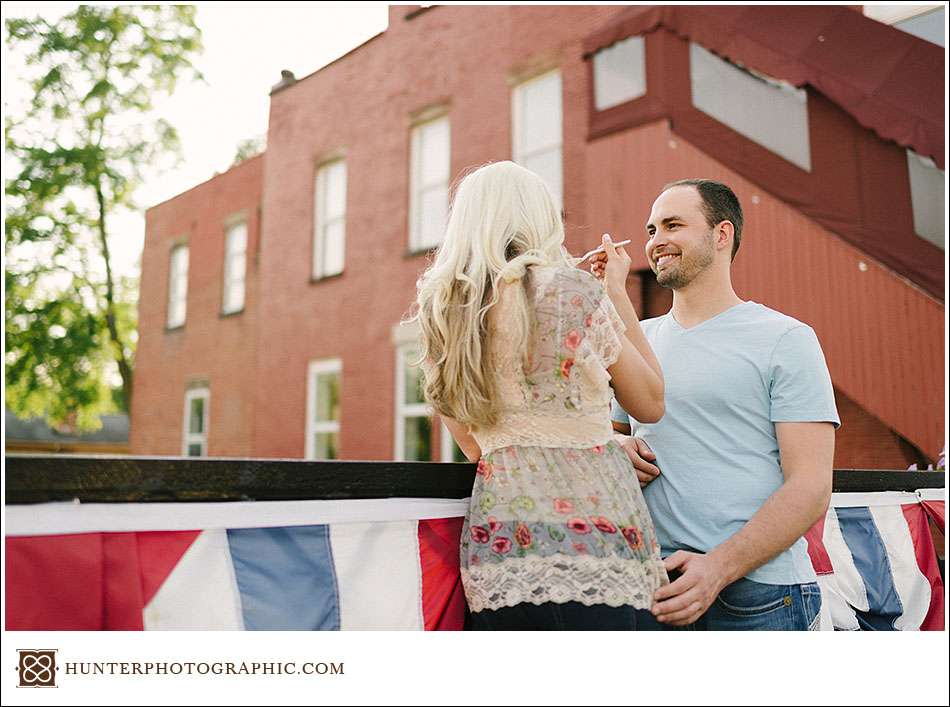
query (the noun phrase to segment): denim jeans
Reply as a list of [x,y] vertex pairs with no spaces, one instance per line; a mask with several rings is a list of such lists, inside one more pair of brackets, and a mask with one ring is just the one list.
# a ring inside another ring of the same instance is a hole
[[494,610],[484,610],[470,614],[468,628],[472,630],[618,630],[627,631],[636,630],[637,610],[630,606],[611,607],[606,605],[587,606],[573,601],[560,604],[546,603],[539,605],[523,603]]
[[692,625],[685,627],[677,627],[659,623],[648,610],[638,610],[637,625],[638,630],[669,630],[742,631],[760,630],[771,631],[794,631],[817,630],[822,599],[819,585],[815,582],[802,584],[782,585],[765,584],[743,578],[725,587],[707,611]]

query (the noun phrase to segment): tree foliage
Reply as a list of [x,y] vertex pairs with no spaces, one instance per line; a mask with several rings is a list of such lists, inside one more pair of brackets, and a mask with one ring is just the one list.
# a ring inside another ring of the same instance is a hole
[[178,81],[187,76],[201,78],[192,61],[201,50],[201,36],[192,6],[82,6],[53,22],[43,17],[7,19],[6,32],[12,60],[22,59],[18,77],[29,84],[28,99],[7,112],[5,144],[9,178],[5,186],[7,208],[5,230],[6,405],[20,415],[42,415],[54,423],[76,416],[83,429],[95,428],[99,413],[130,407],[136,334],[135,307],[138,287],[133,279],[115,276],[110,248],[110,216],[138,207],[133,197],[142,180],[180,152],[174,126],[153,116],[154,101],[160,95],[172,93]]

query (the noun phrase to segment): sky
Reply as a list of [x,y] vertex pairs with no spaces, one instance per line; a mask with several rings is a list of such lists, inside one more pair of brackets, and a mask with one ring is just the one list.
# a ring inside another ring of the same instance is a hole
[[[388,4],[371,2],[263,3],[198,2],[196,21],[203,34],[204,51],[195,62],[205,79],[204,83],[181,82],[172,96],[157,103],[155,116],[167,119],[179,130],[183,159],[178,168],[150,176],[137,194],[138,202],[148,208],[206,180],[230,167],[238,143],[244,139],[266,136],[270,88],[279,81],[281,69],[290,69],[299,78],[319,69],[385,29],[388,23]],[[116,272],[127,275],[137,274],[144,238],[144,212],[120,215],[110,222],[110,248],[114,255]],[[52,20],[76,8],[77,3],[3,2],[3,17],[30,17],[38,14]],[[21,57],[5,51],[4,103],[23,88],[15,82]]]

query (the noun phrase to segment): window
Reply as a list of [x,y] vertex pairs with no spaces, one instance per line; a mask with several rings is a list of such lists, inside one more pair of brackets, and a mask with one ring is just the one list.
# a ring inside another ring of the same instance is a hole
[[755,142],[805,170],[810,172],[810,151],[807,102],[807,94],[804,89],[797,89],[789,84],[739,67],[721,59],[695,43],[690,44],[690,57],[692,100],[696,108]]
[[631,37],[598,52],[594,56],[594,93],[596,110],[603,110],[621,104],[646,94],[645,46],[644,37]]
[[445,116],[416,125],[412,130],[411,137],[410,232],[410,251],[417,251],[438,246],[442,241],[447,218],[450,165],[450,126],[448,117]]
[[308,370],[307,419],[305,459],[337,459],[339,452],[340,412],[340,381],[342,366],[340,358],[311,362]]
[[418,351],[413,346],[404,346],[397,349],[396,382],[396,420],[395,459],[399,461],[431,461],[431,411],[423,400],[421,387],[422,373],[419,367],[410,364],[418,358]]
[[945,17],[946,11],[944,7],[939,7],[895,23],[894,26],[908,33],[942,47],[946,47],[945,36]]
[[315,222],[312,274],[315,279],[341,273],[344,266],[344,253],[345,247],[347,170],[345,160],[339,159],[321,166],[318,170],[315,183]]
[[246,252],[247,242],[247,223],[241,222],[231,226],[226,230],[225,245],[224,280],[222,312],[227,314],[241,311],[244,307],[245,297]]
[[945,46],[945,8],[943,4],[937,5],[869,5],[865,4],[862,9],[864,15],[883,23],[889,24],[910,34],[943,47]]
[[561,81],[560,71],[553,71],[516,86],[513,91],[512,102],[512,127],[513,161],[539,174],[547,183],[560,210],[562,203],[562,112]]
[[185,395],[184,418],[184,428],[182,455],[186,456],[195,457],[207,456],[209,407],[210,393],[209,388],[196,388],[187,391]]
[[911,150],[907,150],[907,154],[915,232],[921,237],[939,247],[945,250],[945,214],[944,205],[945,183],[945,172],[937,168],[932,160],[918,155]]
[[180,245],[172,249],[170,258],[169,279],[169,290],[167,314],[167,327],[172,328],[184,325],[186,317],[187,289],[188,262],[189,256],[187,245]]
[[444,462],[463,462],[467,463],[468,459],[459,447],[451,433],[443,423],[441,429],[441,460]]

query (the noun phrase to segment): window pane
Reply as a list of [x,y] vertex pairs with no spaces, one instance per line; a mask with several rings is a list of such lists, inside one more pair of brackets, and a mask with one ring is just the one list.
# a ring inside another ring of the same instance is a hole
[[326,186],[324,222],[344,215],[346,198],[346,166],[343,160],[332,163],[325,168],[327,181]]
[[943,249],[945,248],[945,211],[944,204],[945,182],[945,172],[936,168],[932,160],[921,157],[912,151],[907,149],[907,155],[912,201],[914,228],[918,235]]
[[198,457],[202,456],[202,445],[199,443],[190,443],[188,446],[187,456],[194,457]]
[[527,83],[517,88],[521,93],[521,109],[522,113],[519,155],[552,146],[561,144],[561,81],[559,72],[554,72],[545,76]]
[[228,230],[226,247],[227,257],[232,258],[238,254],[243,254],[246,250],[246,240],[247,230],[245,222],[233,226]]
[[188,248],[184,246],[174,248],[171,254],[169,285],[168,317],[167,326],[178,326],[184,323],[186,314],[188,258]]
[[440,244],[443,238],[447,219],[448,201],[448,189],[443,186],[428,189],[421,194],[419,199],[420,217],[421,222],[420,229],[420,247],[434,246]]
[[810,170],[810,150],[806,91],[785,83],[754,75],[721,59],[695,43],[690,44],[690,56],[692,96],[695,107],[741,134],[805,170]]
[[325,373],[317,375],[316,392],[316,422],[335,421],[339,419],[339,375],[335,373]]
[[226,254],[223,311],[227,313],[239,311],[244,305],[244,285],[246,262],[246,225],[242,223],[231,228],[228,233]]
[[894,26],[915,36],[945,48],[945,8],[941,7],[896,23]]
[[523,166],[536,173],[544,179],[552,193],[557,204],[561,205],[562,183],[561,149],[557,149],[552,151],[541,153],[523,160]]
[[244,284],[243,279],[235,282],[231,282],[226,286],[223,308],[224,313],[231,313],[240,311],[244,305]]
[[421,142],[419,185],[421,187],[448,183],[449,177],[450,131],[448,118],[443,118],[423,125],[417,128],[417,134]]
[[314,436],[314,459],[336,459],[338,447],[338,432],[328,432],[326,433],[316,433]]
[[205,402],[204,398],[196,397],[191,399],[189,410],[189,433],[196,434],[200,434],[204,432],[204,406]]
[[404,440],[405,460],[410,461],[427,461],[431,460],[430,444],[431,440],[431,420],[427,417],[406,417],[405,422],[405,433]]
[[405,387],[404,404],[411,404],[420,403],[424,402],[422,392],[422,374],[421,367],[417,366],[411,366],[409,361],[413,361],[419,356],[414,352],[405,354],[405,364],[404,368],[405,372]]
[[601,51],[594,55],[595,106],[598,111],[629,101],[645,94],[646,86],[644,39],[640,37],[632,37]]
[[345,221],[341,219],[329,223],[324,230],[323,259],[320,275],[328,275],[343,272],[344,260],[345,236]]

